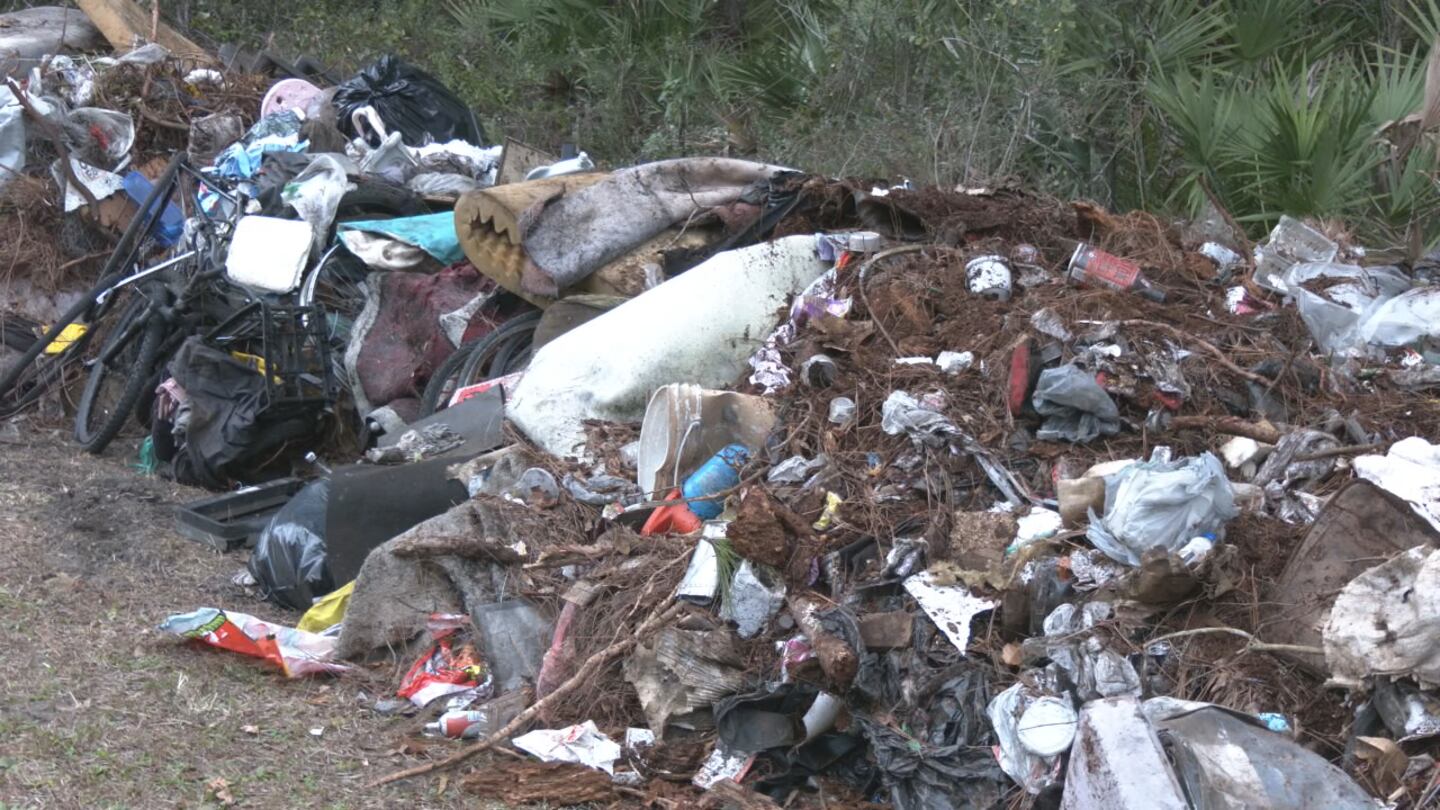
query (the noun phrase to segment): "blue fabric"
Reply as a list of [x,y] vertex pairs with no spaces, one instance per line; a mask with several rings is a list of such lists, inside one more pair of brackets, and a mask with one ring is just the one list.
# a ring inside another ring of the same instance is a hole
[[361,231],[378,233],[420,248],[443,264],[450,265],[462,259],[464,255],[460,245],[455,227],[455,214],[449,210],[433,214],[383,220],[345,222],[339,225],[340,230]]
[[282,138],[266,138],[246,146],[243,140],[232,144],[216,156],[214,163],[215,173],[221,176],[236,179],[251,179],[259,169],[263,156],[266,152],[277,151],[303,153],[309,148],[308,140],[292,142]]

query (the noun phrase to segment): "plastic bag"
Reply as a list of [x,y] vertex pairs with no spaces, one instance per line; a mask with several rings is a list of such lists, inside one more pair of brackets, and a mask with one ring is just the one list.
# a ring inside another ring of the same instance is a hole
[[0,88],[0,189],[4,188],[8,183],[24,169],[26,160],[25,143],[26,134],[23,109],[15,99],[13,92],[7,88]]
[[1087,539],[1113,560],[1137,567],[1143,552],[1154,547],[1178,552],[1191,538],[1208,533],[1222,538],[1224,524],[1239,514],[1231,488],[1219,459],[1209,452],[1196,457],[1173,462],[1158,450],[1150,462],[1129,465],[1120,472],[1106,478],[1106,511],[1103,520],[1091,511]]
[[297,626],[298,630],[321,634],[341,623],[354,590],[355,582],[353,581],[319,599],[305,612]]
[[322,155],[317,157],[289,183],[284,186],[281,198],[312,226],[316,246],[322,251],[342,199],[347,192],[354,190],[356,186],[348,180],[345,167],[333,155]]
[[402,142],[402,133],[394,132],[384,137],[378,146],[358,158],[361,173],[378,176],[392,183],[402,184],[413,175],[419,164]]
[[337,639],[266,622],[246,614],[207,607],[188,613],[169,616],[160,626],[160,630],[230,651],[269,661],[282,669],[288,677],[299,677],[313,674],[346,672],[350,667],[331,661]]
[[1099,436],[1117,434],[1120,428],[1118,407],[1091,374],[1072,364],[1045,370],[1040,374],[1032,400],[1036,411],[1047,418],[1036,435],[1041,440],[1064,440],[1072,442],[1087,442]]
[[905,391],[893,391],[882,406],[882,429],[889,435],[907,434],[916,445],[943,446],[953,437],[960,434],[958,427],[929,403],[920,401]]
[[484,133],[472,111],[446,87],[429,74],[388,53],[336,88],[333,102],[342,131],[352,137],[359,135],[351,121],[351,112],[366,106],[372,107],[390,129],[399,131],[407,144],[417,146],[432,142],[442,142],[458,139],[477,144],[485,143]]
[[321,479],[306,486],[276,513],[260,536],[248,563],[248,569],[262,588],[264,598],[297,610],[308,610],[315,599],[334,590],[334,583],[328,565],[325,538],[330,483],[328,479]]
[[1432,339],[1440,334],[1440,288],[1428,286],[1406,291],[1377,305],[1367,319],[1360,325],[1359,338],[1369,345],[1393,348],[1416,344],[1425,339]]
[[545,762],[565,762],[579,764],[613,774],[614,763],[620,758],[622,748],[599,730],[593,720],[560,729],[538,729],[514,738],[511,743],[514,747],[531,754]]
[[[72,149],[86,162],[108,169],[114,169],[127,159],[135,140],[135,124],[129,115],[111,110],[91,107],[74,109],[66,116],[67,134]],[[88,136],[87,140],[75,141],[75,133],[82,132]]]
[[410,667],[395,694],[422,708],[441,697],[451,697],[450,708],[462,708],[476,700],[489,698],[493,693],[493,679],[474,643],[461,637],[460,629],[469,626],[469,617],[464,614],[432,614],[427,626],[435,643]]
[[[1303,320],[1322,351],[1339,354],[1358,354],[1363,352],[1365,342],[1360,328],[1382,304],[1410,287],[1410,281],[1393,267],[1362,267],[1326,262],[1296,264],[1284,273],[1282,285],[1294,301]],[[1323,293],[1312,292],[1304,286],[1313,282],[1324,284]]]
[[[985,708],[998,741],[998,760],[1005,773],[1032,795],[1059,781],[1061,757],[1056,754],[1042,756],[1028,749],[1022,742],[1020,734],[1021,721],[1028,709],[1045,697],[1022,683],[1016,683],[994,697]],[[1074,729],[1073,719],[1068,728]]]

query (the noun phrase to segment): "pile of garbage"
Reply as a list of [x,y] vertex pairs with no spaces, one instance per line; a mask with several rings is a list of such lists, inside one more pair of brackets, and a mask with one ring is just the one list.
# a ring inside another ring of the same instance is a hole
[[[595,172],[583,156],[555,161],[519,144],[487,148],[472,115],[417,70],[385,58],[332,90],[278,81],[257,113],[215,144],[195,186],[133,203],[136,213],[174,205],[187,232],[207,207],[255,201],[215,261],[228,281],[275,308],[292,290],[268,283],[283,248],[289,278],[351,281],[309,301],[303,322],[325,324],[284,361],[341,381],[321,399],[328,426],[353,425],[341,440],[311,424],[264,449],[269,465],[209,465],[217,496],[178,509],[180,531],[223,550],[250,547],[246,576],[258,595],[295,612],[293,628],[213,606],[168,618],[161,627],[177,636],[265,660],[291,677],[345,677],[357,665],[398,658],[403,674],[372,706],[401,734],[431,737],[425,760],[375,772],[376,785],[463,765],[497,747],[514,750],[463,776],[463,788],[502,802],[677,807],[1429,807],[1440,797],[1440,642],[1431,576],[1439,571],[1440,423],[1435,261],[1380,263],[1361,248],[1287,217],[1257,246],[1219,214],[1181,224],[1003,189],[946,189],[832,178],[746,161],[698,157]],[[188,334],[157,376],[150,421],[183,447],[213,423],[206,400],[279,405],[265,395],[278,362],[241,362],[222,388],[194,369],[227,366],[213,330]],[[405,190],[434,209],[335,221],[348,184]],[[220,430],[242,462],[264,431]],[[33,106],[54,76],[54,60],[18,92]],[[180,240],[151,247],[147,262],[184,252]]]

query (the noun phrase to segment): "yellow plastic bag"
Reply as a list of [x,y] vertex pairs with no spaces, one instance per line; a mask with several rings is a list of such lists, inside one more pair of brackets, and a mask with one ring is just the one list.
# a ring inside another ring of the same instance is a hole
[[62,329],[46,346],[43,351],[48,355],[60,354],[85,335],[88,329],[87,325],[80,323],[71,323]]
[[312,605],[303,616],[297,626],[297,629],[319,634],[342,620],[355,586],[354,580],[323,597]]

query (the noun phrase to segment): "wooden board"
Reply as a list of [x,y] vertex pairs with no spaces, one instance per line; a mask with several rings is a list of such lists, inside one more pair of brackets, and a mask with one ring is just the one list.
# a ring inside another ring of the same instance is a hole
[[528,173],[534,169],[557,162],[559,158],[544,151],[524,144],[513,138],[506,137],[495,184],[500,185],[523,181]]
[[[118,53],[126,54],[138,45],[151,41],[152,19],[150,13],[131,0],[77,0],[78,5],[110,43]],[[155,42],[169,50],[174,57],[204,62],[214,61],[209,53],[162,21],[156,29]]]

